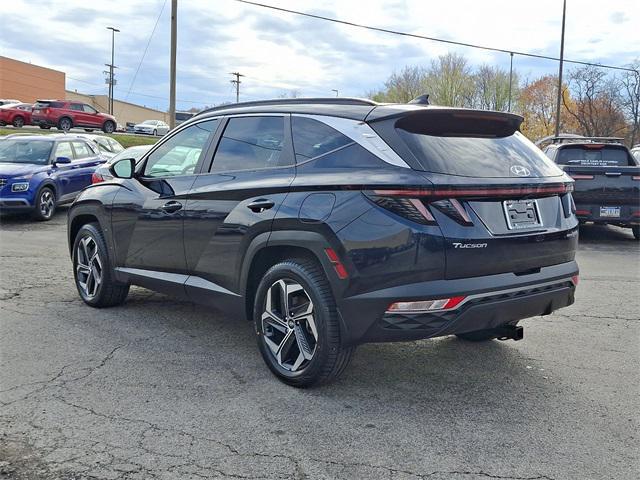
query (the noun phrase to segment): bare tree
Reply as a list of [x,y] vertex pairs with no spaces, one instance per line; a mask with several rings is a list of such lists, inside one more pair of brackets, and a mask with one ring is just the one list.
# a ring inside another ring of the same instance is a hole
[[474,83],[472,73],[467,61],[464,56],[454,53],[448,53],[431,62],[431,67],[428,72],[426,82],[425,93],[430,93],[430,98],[434,104],[446,106],[465,107],[473,105],[474,89]]
[[405,103],[424,93],[426,74],[425,68],[418,66],[407,66],[399,72],[394,72],[385,83],[385,89],[377,92],[369,92],[366,95],[376,101],[384,102]]
[[[473,104],[475,108],[503,111],[507,111],[509,104],[509,72],[486,64],[479,67],[473,77],[475,90],[473,100]],[[512,84],[512,99],[517,98],[518,84],[517,74],[514,73]],[[515,99],[511,103],[515,105]]]
[[625,115],[629,120],[631,125],[630,132],[630,145],[634,146],[640,132],[640,59],[637,59],[627,67],[634,69],[634,73],[626,70],[620,79],[621,91],[621,98],[623,110]]
[[618,80],[614,77],[609,77],[602,69],[592,66],[587,66],[570,71],[568,83],[574,102],[567,101],[567,96],[563,95],[563,103],[569,114],[578,122],[583,134],[590,136],[610,136],[622,134],[626,127],[621,106]]

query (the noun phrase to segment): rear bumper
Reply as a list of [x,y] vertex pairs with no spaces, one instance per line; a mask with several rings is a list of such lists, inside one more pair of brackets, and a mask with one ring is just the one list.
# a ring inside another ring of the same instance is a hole
[[[547,315],[574,302],[575,285],[571,278],[579,273],[575,260],[567,263],[541,268],[539,273],[518,276],[512,273],[452,280],[442,280],[418,283],[381,290],[346,298],[339,302],[339,309],[344,321],[348,343],[380,342],[413,340],[494,328],[506,324],[514,324],[523,319],[540,315]],[[388,306],[394,302],[449,298],[455,296],[466,296],[465,300],[452,310],[432,312],[398,313],[387,313]]]
[[[621,205],[614,202],[610,202],[605,204],[596,204],[576,203],[576,215],[579,221],[584,222],[591,222],[603,224],[624,225],[636,225],[640,224],[640,205]],[[620,217],[615,217],[601,216],[600,207],[619,207],[620,211]]]

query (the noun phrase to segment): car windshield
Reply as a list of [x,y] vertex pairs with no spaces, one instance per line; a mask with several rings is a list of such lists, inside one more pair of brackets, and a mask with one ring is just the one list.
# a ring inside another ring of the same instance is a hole
[[7,139],[0,143],[0,162],[9,163],[38,164],[43,165],[48,163],[50,155],[53,145],[53,141],[17,139]]
[[136,146],[128,148],[123,150],[111,159],[109,163],[113,163],[121,159],[126,158],[131,158],[135,159],[137,163],[145,153],[151,149],[152,145],[143,145],[141,146]]
[[635,162],[628,154],[626,149],[622,146],[595,144],[588,144],[586,145],[571,145],[560,149],[556,158],[557,163],[563,165],[590,166],[602,167],[621,166],[634,166]]

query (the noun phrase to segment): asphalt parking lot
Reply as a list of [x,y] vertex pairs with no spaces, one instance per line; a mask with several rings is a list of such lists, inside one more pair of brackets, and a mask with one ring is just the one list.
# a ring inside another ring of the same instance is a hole
[[124,306],[105,310],[90,309],[81,302],[74,288],[66,240],[66,210],[62,208],[50,223],[36,223],[22,217],[2,217],[0,233],[0,479],[174,479],[231,478],[538,479],[638,479],[640,468],[639,408],[640,404],[640,250],[629,230],[590,226],[582,230],[579,254],[581,277],[576,304],[551,316],[526,320],[524,341],[469,344],[451,337],[437,340],[362,346],[340,381],[321,388],[300,391],[283,385],[268,372],[256,348],[251,326],[207,309],[135,288]]

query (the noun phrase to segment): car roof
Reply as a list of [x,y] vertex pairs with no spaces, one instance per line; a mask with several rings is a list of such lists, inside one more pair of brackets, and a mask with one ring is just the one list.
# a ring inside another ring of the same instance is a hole
[[[224,115],[268,113],[285,113],[332,116],[362,121],[374,121],[403,115],[408,113],[438,110],[448,111],[481,112],[478,110],[437,106],[421,104],[395,104],[379,103],[368,99],[341,97],[332,97],[328,98],[309,98],[281,99],[239,103],[220,106],[205,110],[193,117],[199,119]],[[507,116],[522,121],[522,117],[513,113],[501,112],[490,112],[494,115]]]
[[42,141],[46,140],[53,141],[67,141],[78,140],[79,138],[78,136],[71,134],[47,134],[43,135],[31,134],[25,134],[17,133],[8,135],[3,138],[8,138],[12,139],[17,138],[24,140]]

